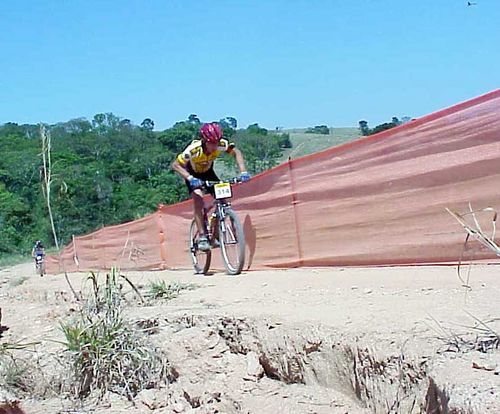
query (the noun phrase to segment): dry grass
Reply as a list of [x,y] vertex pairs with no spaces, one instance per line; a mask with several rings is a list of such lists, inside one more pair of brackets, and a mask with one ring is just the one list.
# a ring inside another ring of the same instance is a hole
[[123,314],[123,306],[125,301],[122,290],[121,277],[115,268],[106,277],[104,285],[100,285],[96,275],[92,273],[88,278],[92,283],[92,294],[83,301],[80,315],[72,321],[61,326],[65,339],[64,344],[68,359],[72,367],[73,387],[71,393],[81,399],[95,393],[100,399],[110,391],[131,399],[143,389],[162,386],[175,378],[175,374],[171,369],[165,355],[148,341],[147,335],[138,326],[124,319]]
[[[464,229],[467,234],[464,243],[462,252],[457,269],[458,276],[462,284],[466,288],[466,292],[471,289],[470,280],[472,258],[469,264],[465,279],[462,273],[462,262],[470,240],[476,240],[482,247],[491,251],[500,257],[500,246],[496,241],[496,222],[498,215],[497,211],[490,207],[474,210],[469,202],[469,211],[465,213],[459,213],[446,209],[458,222]],[[454,350],[460,352],[475,350],[482,352],[487,352],[493,349],[498,349],[500,345],[500,335],[492,328],[490,324],[495,321],[499,320],[499,317],[484,321],[470,313],[467,314],[475,321],[473,325],[466,326],[468,333],[465,335],[459,335],[450,330],[445,329],[435,320],[441,330],[445,335],[441,338],[447,343],[449,350]],[[491,231],[487,233],[481,225],[477,214],[482,214],[484,219],[484,214],[491,215],[490,223]]]
[[[471,289],[470,282],[470,274],[474,248],[468,249],[468,245],[471,240],[476,240],[482,247],[491,251],[499,257],[500,257],[500,245],[495,241],[496,235],[496,222],[498,214],[496,210],[490,207],[474,210],[469,202],[469,211],[465,213],[458,213],[446,208],[447,212],[454,217],[467,233],[457,269],[458,276],[463,286],[469,290]],[[478,218],[478,213],[482,213],[491,214],[491,233],[489,234],[483,229]],[[471,256],[465,279],[464,278],[462,272],[462,264],[464,257],[466,251],[471,251]]]
[[[36,350],[37,343],[28,344],[16,343],[2,343],[0,349],[0,390],[9,392],[12,395],[18,397],[28,397],[43,398],[49,395],[55,395],[60,389],[61,380],[53,370],[45,370],[41,365],[42,359]],[[45,371],[50,374],[50,378],[45,375]]]
[[500,345],[500,336],[490,325],[491,323],[500,320],[496,318],[484,321],[467,312],[474,322],[472,325],[463,325],[462,327],[466,331],[458,334],[456,330],[444,326],[433,318],[436,325],[437,338],[442,341],[445,345],[441,352],[454,352],[463,353],[473,351],[478,351],[484,353],[499,349]]

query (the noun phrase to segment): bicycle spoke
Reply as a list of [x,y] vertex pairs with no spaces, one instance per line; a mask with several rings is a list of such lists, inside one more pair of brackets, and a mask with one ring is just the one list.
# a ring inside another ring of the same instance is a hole
[[189,252],[196,274],[206,274],[209,268],[211,260],[211,251],[204,252],[198,249],[198,242],[199,234],[194,221],[191,224],[189,236]]
[[221,223],[220,230],[222,234],[221,241],[221,250],[226,269],[229,273],[234,275],[240,273],[244,265],[245,246],[243,230],[236,214],[233,210],[227,208],[223,223]]

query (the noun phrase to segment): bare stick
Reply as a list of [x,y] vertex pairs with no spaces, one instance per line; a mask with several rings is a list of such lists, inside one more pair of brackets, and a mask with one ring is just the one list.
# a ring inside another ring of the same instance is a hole
[[127,248],[130,236],[130,231],[127,231],[127,238],[124,245],[122,249],[122,252],[121,257],[124,257],[126,248]]
[[52,173],[51,152],[51,139],[50,132],[46,130],[45,125],[40,124],[40,133],[42,144],[43,175],[43,188],[48,210],[54,241],[57,249],[59,252],[59,245],[55,227],[53,217],[51,206],[50,198],[51,194]]
[[78,270],[79,268],[79,262],[77,252],[75,236],[73,235],[72,234],[73,248],[73,253],[74,251],[73,259],[77,267]]
[[120,278],[121,277],[127,281],[128,283],[136,293],[139,297],[141,301],[142,304],[146,303],[145,302],[142,296],[136,286],[132,283],[128,277],[122,274],[120,274]]
[[[450,210],[447,207],[446,209],[462,226],[467,233],[478,241],[484,246],[493,251],[496,255],[500,257],[500,246],[496,244],[494,240],[484,234],[484,233],[478,225],[475,229],[464,220],[463,216]],[[496,220],[497,214],[492,208],[486,208],[478,211],[494,211],[493,224]],[[477,224],[477,219],[475,218],[474,211],[468,214],[473,214],[474,220]]]
[[81,302],[81,299],[72,286],[69,280],[67,272],[65,270],[64,275],[65,273],[65,278],[76,300],[76,301]]

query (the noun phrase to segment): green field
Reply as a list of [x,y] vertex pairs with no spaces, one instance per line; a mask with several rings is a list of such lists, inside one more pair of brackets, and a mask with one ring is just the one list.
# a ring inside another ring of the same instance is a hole
[[30,262],[28,261],[34,260],[27,254],[23,255],[19,254],[6,254],[4,255],[0,255],[0,269],[1,269],[13,266],[18,264],[25,263]]
[[360,132],[358,128],[354,127],[348,127],[344,128],[330,128],[330,134],[326,135],[305,133],[305,129],[294,129],[286,130],[282,131],[290,133],[290,139],[293,145],[293,147],[284,151],[281,161],[282,162],[286,161],[290,156],[292,159],[313,153],[354,140],[360,137]]
[[[278,165],[287,161],[289,157],[293,159],[297,158],[327,149],[356,139],[360,137],[360,132],[358,128],[354,127],[345,127],[343,128],[330,128],[330,134],[328,135],[305,133],[306,129],[290,129],[282,131],[290,134],[290,139],[292,143],[292,148],[284,150],[282,156],[278,161]],[[238,174],[237,170],[235,166],[230,167],[220,162],[216,162],[215,166],[215,170],[220,177],[231,177]]]

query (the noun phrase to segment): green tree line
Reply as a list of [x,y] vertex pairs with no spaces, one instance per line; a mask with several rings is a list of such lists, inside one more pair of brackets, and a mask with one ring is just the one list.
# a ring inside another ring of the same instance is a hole
[[411,117],[405,116],[401,120],[397,117],[392,117],[391,122],[382,123],[373,128],[369,128],[368,123],[366,120],[359,121],[359,129],[362,135],[365,136],[372,135],[395,127],[409,122],[411,121]]
[[330,129],[325,125],[317,125],[317,126],[310,128],[309,127],[306,131],[306,133],[316,134],[320,134],[327,135],[330,133]]
[[[81,235],[105,226],[136,219],[155,211],[159,204],[172,204],[186,199],[188,195],[182,180],[172,172],[170,165],[173,160],[197,135],[201,122],[195,114],[163,131],[154,131],[154,120],[147,118],[138,125],[111,113],[95,114],[92,120],[80,118],[48,126],[52,144],[52,207],[56,229],[62,245],[71,240],[72,235]],[[54,245],[42,188],[43,176],[39,125],[20,125],[11,122],[0,125],[0,255],[29,252],[34,240],[41,239],[49,246]],[[276,165],[283,149],[292,146],[288,134],[271,132],[254,124],[245,129],[238,129],[236,118],[228,117],[221,120],[225,135],[243,151],[250,174],[255,174]],[[223,157],[221,165],[228,174],[235,171],[233,157]]]

